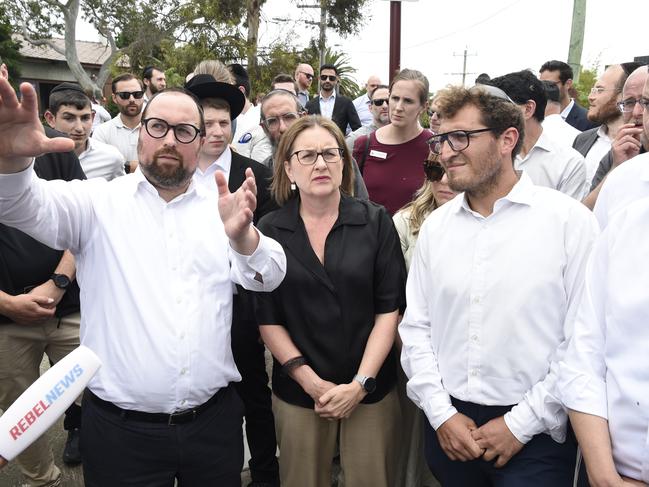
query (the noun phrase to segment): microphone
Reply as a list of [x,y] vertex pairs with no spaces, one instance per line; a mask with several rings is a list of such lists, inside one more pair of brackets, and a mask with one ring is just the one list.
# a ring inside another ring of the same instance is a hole
[[0,418],[0,469],[2,464],[2,458],[11,461],[44,433],[57,420],[82,392],[87,384],[101,366],[101,362],[95,353],[85,346],[79,346],[38,378],[4,413]]

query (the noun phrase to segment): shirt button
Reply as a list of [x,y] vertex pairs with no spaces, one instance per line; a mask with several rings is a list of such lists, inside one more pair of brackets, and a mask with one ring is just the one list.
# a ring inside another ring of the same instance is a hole
[[476,369],[472,369],[470,373],[472,377],[473,375],[474,377],[478,375],[478,371]]
[[181,297],[177,297],[176,300],[177,304],[180,304],[182,302],[182,298]]
[[182,374],[180,375],[185,375],[187,371],[187,369],[186,368],[182,368],[180,372]]
[[471,340],[475,342],[478,341],[478,336],[476,334],[472,334],[474,335],[471,335]]

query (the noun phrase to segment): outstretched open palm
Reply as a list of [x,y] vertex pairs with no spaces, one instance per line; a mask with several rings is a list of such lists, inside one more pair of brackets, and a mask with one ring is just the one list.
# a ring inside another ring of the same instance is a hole
[[238,190],[234,193],[230,193],[224,174],[218,170],[216,174],[216,179],[219,197],[219,210],[228,238],[234,241],[239,241],[248,235],[256,206],[256,195],[257,191],[255,179],[252,171],[249,167],[246,171],[246,179]]
[[0,77],[0,134],[0,159],[5,171],[13,169],[19,170],[25,167],[31,158],[45,153],[70,151],[74,149],[74,142],[67,138],[48,138],[39,119],[36,94],[33,87],[27,83],[21,84],[20,89],[22,96],[22,101],[18,100],[15,92],[7,80]]

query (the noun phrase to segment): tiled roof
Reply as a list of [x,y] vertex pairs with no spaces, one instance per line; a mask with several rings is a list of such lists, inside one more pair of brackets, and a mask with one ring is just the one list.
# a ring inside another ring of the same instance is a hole
[[[76,41],[78,58],[82,64],[101,65],[110,55],[110,46],[99,42],[81,41]],[[34,46],[27,42],[22,37],[17,35],[16,40],[20,41],[22,45],[20,52],[24,57],[60,61],[65,61],[65,56],[59,53],[50,47],[45,45],[41,46]],[[62,49],[66,48],[64,39],[54,38],[53,42]]]

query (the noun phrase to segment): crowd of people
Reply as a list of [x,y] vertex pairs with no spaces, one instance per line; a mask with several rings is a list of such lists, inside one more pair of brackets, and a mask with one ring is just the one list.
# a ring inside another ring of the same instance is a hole
[[[380,487],[649,486],[646,343],[647,302],[643,219],[648,216],[649,72],[646,65],[627,63],[609,65],[591,88],[587,109],[575,102],[572,69],[564,61],[547,61],[536,75],[529,69],[497,76],[480,75],[473,87],[449,86],[433,92],[424,73],[404,68],[387,84],[370,75],[364,93],[353,101],[339,93],[339,70],[329,63],[315,68],[302,62],[292,75],[279,72],[256,106],[245,67],[206,59],[188,73],[183,87],[168,87],[161,66],[115,76],[110,87],[118,113],[110,119],[77,83],[63,83],[52,89],[41,125],[34,87],[25,83],[16,94],[0,59],[0,409],[6,410],[37,378],[44,354],[54,364],[81,343],[95,352],[104,364],[65,417],[65,464],[82,464],[87,486],[241,486],[244,417],[252,487],[329,487],[339,463],[339,485]],[[41,437],[15,459],[29,486],[61,486],[61,475],[46,439]],[[265,350],[273,354],[272,378],[266,372]]]

